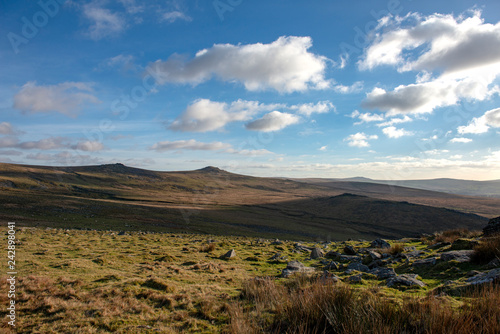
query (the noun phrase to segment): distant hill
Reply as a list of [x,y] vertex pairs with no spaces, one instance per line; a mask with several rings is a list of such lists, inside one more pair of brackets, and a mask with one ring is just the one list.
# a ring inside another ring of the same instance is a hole
[[372,183],[405,187],[440,192],[463,195],[472,196],[495,197],[500,199],[500,180],[482,181],[477,181],[454,179],[445,178],[422,180],[374,180],[362,177],[353,177],[355,178],[339,179],[331,179],[327,178],[323,179],[318,178],[310,179],[296,179],[294,180],[310,182],[317,184],[328,182],[339,182],[343,181],[348,182],[359,182]]
[[[172,232],[179,231],[233,235],[243,235],[292,239],[331,239],[388,237],[395,238],[453,228],[481,229],[487,222],[485,216],[498,216],[500,199],[467,197],[363,182],[337,182],[316,184],[285,179],[253,177],[231,173],[215,167],[208,167],[193,171],[161,172],[129,167],[121,164],[75,167],[52,167],[0,164],[0,220],[16,221],[20,225],[71,228],[156,231]],[[431,206],[418,203],[424,200],[431,200]]]

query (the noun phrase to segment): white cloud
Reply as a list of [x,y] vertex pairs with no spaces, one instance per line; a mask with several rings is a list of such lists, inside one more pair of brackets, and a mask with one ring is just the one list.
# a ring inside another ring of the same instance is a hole
[[73,146],[73,148],[82,151],[89,151],[91,152],[100,151],[104,149],[104,145],[101,142],[97,141],[81,141],[83,142],[78,142],[77,144]]
[[239,150],[234,148],[229,143],[215,142],[208,143],[200,142],[193,139],[189,140],[169,141],[164,141],[156,143],[149,148],[158,152],[173,151],[191,150],[212,151],[219,151],[223,153],[246,155],[250,155],[253,156],[258,155],[273,154],[270,151],[263,149],[250,150],[246,149]]
[[44,161],[54,163],[62,165],[82,165],[99,164],[103,162],[101,159],[89,156],[90,155],[73,154],[67,151],[63,151],[56,154],[48,154],[44,153],[28,154],[26,157],[27,159]]
[[395,124],[405,123],[407,122],[411,122],[414,120],[407,115],[405,115],[401,118],[394,118],[389,120],[389,121],[377,124],[378,127],[382,127],[391,126]]
[[298,123],[300,119],[298,116],[292,114],[279,112],[280,111],[272,111],[261,118],[246,124],[246,128],[249,130],[265,132],[277,131],[282,129],[290,125]]
[[187,59],[176,54],[165,61],[159,60],[149,65],[148,70],[156,79],[160,83],[173,82],[197,85],[210,79],[215,76],[224,81],[240,81],[247,90],[254,91],[270,89],[288,93],[296,91],[304,91],[310,89],[324,89],[330,87],[330,82],[323,77],[326,66],[327,58],[307,51],[312,45],[311,37],[284,36],[269,44],[260,43],[243,45],[221,44],[216,44],[211,48],[198,51],[193,59]]
[[[255,101],[238,100],[230,103],[213,101],[206,99],[198,99],[189,105],[183,113],[177,117],[174,121],[167,125],[167,129],[178,131],[203,132],[221,130],[229,123],[239,121],[250,121],[252,117],[261,112],[268,112],[277,109],[289,110],[309,117],[315,113],[326,113],[332,110],[335,110],[335,106],[329,101],[322,101],[315,103],[308,103],[292,105],[281,104],[279,103],[266,104]],[[293,115],[290,117],[298,120],[298,116]],[[290,118],[289,116],[281,116],[282,118],[286,117]]]
[[200,142],[193,139],[189,140],[169,141],[164,141],[156,143],[150,149],[160,152],[166,151],[187,150],[195,150],[214,151],[228,149],[232,148],[230,144],[219,142],[206,143]]
[[162,19],[163,21],[167,21],[168,23],[172,23],[178,20],[183,20],[189,22],[193,19],[182,12],[177,10],[175,10],[173,11],[167,12],[162,15]]
[[309,116],[314,113],[326,113],[330,111],[331,110],[335,110],[335,106],[329,101],[320,101],[315,104],[311,103],[295,105],[292,105],[289,109],[298,111],[297,112],[297,113]]
[[472,119],[467,126],[460,126],[457,131],[461,134],[477,134],[486,133],[491,127],[496,128],[500,128],[500,108],[498,108],[487,111],[483,116]]
[[0,134],[5,135],[13,135],[15,132],[11,124],[7,122],[4,122],[0,123]]
[[368,141],[378,139],[378,135],[367,135],[364,133],[360,132],[360,133],[353,134],[347,137],[344,141],[347,141],[349,146],[356,147],[369,147],[370,145]]
[[451,80],[446,78],[443,78],[432,81],[423,83],[397,86],[393,91],[386,91],[381,88],[375,88],[370,92],[362,103],[363,107],[369,109],[376,109],[386,111],[389,116],[401,114],[414,114],[429,113],[437,108],[447,106],[454,105],[462,99],[469,99],[484,100],[492,95],[492,91],[489,87],[490,81],[477,78],[467,78],[459,80]]
[[47,138],[36,141],[29,141],[25,142],[17,143],[12,147],[23,149],[30,149],[49,150],[69,147],[68,138],[62,137],[50,137],[52,138]]
[[387,137],[392,138],[400,138],[400,137],[413,135],[413,132],[405,130],[406,129],[397,129],[397,128],[393,126],[390,126],[385,128],[381,130]]
[[83,15],[92,23],[89,27],[88,36],[94,40],[99,40],[108,37],[113,37],[119,35],[126,27],[126,22],[118,13],[114,13],[107,9],[100,7],[97,2],[93,2],[83,5]]
[[267,105],[254,101],[250,101],[238,100],[228,104],[224,102],[216,102],[206,99],[199,99],[190,104],[182,114],[168,126],[169,129],[177,131],[203,132],[219,130],[223,128],[227,123],[238,121],[245,121],[250,120],[253,115],[260,111],[269,111],[280,105]]
[[328,147],[328,146],[325,145],[325,146],[320,147],[319,150],[320,151],[327,151]]
[[81,105],[87,102],[96,103],[100,102],[97,98],[89,93],[93,90],[88,84],[79,82],[67,82],[56,85],[37,86],[36,82],[27,82],[14,97],[14,108],[29,113],[56,112],[71,116],[75,116]]
[[355,93],[359,92],[363,90],[363,83],[362,81],[358,81],[356,82],[350,86],[340,85],[335,85],[333,88],[334,91],[338,93],[345,94]]
[[360,121],[355,123],[355,125],[358,125],[367,122],[373,122],[382,121],[385,119],[383,115],[367,113],[361,113],[357,110],[356,110],[348,116],[352,118],[358,118],[361,120]]
[[454,138],[449,141],[452,143],[468,143],[473,141],[472,139],[468,138],[460,137],[456,137],[458,138]]
[[500,22],[495,25],[484,23],[480,11],[475,11],[471,17],[436,14],[425,16],[410,14],[405,17],[387,17],[380,21],[373,43],[366,49],[363,59],[358,63],[360,70],[371,69],[379,66],[388,65],[397,67],[399,72],[420,71],[415,84],[398,86],[391,92],[377,87],[368,94],[362,105],[366,108],[387,111],[390,115],[403,114],[414,114],[430,112],[437,108],[457,104],[461,99],[483,100],[499,92],[498,86],[490,86],[500,74]]

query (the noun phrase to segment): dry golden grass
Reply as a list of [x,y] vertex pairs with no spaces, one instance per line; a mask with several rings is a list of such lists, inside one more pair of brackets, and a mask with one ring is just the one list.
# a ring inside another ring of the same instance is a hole
[[[272,279],[246,282],[242,294],[244,301],[231,305],[231,323],[228,330],[232,333],[253,333],[257,332],[274,333],[397,333],[496,333],[500,332],[500,309],[497,305],[500,301],[500,287],[492,286],[473,292],[466,297],[461,307],[454,307],[454,303],[446,298],[430,295],[426,297],[408,297],[398,301],[386,297],[377,290],[364,289],[359,291],[345,284],[335,284],[328,280],[314,279],[306,280],[300,278],[296,282],[289,285],[294,288],[284,289]],[[245,302],[250,303],[251,307],[244,308]],[[271,319],[268,314],[274,314]]]
[[472,256],[472,261],[476,263],[481,264],[487,263],[495,259],[500,259],[500,234],[491,237],[485,238],[480,242],[480,244],[474,247],[474,252]]

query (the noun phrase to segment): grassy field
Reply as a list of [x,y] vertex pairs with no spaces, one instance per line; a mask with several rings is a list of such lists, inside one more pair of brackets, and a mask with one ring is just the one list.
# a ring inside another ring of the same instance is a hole
[[[493,333],[500,328],[500,314],[497,306],[500,301],[500,290],[495,288],[470,295],[466,293],[446,293],[444,288],[450,280],[463,282],[468,272],[487,269],[485,264],[442,262],[427,268],[413,267],[403,256],[388,264],[397,274],[414,273],[427,285],[421,288],[387,288],[385,282],[370,274],[331,269],[328,275],[337,275],[343,283],[320,279],[326,258],[310,259],[310,252],[299,252],[292,241],[274,243],[270,240],[242,237],[200,235],[196,234],[134,233],[121,235],[111,231],[83,231],[59,229],[19,228],[17,232],[17,270],[19,274],[17,286],[17,333],[217,333],[257,333],[261,332],[312,333],[319,328],[328,328],[330,333],[399,333],[405,328],[407,333],[446,333],[444,329],[456,328],[458,334],[473,329],[483,330],[467,332]],[[428,245],[440,240],[452,240],[458,237],[453,234],[424,239],[405,239],[391,242],[392,248],[385,251],[393,254],[422,249],[426,258],[438,255],[444,249],[431,249]],[[279,278],[281,271],[291,259],[316,269],[310,277]],[[302,245],[341,252],[347,244],[358,249],[369,246],[369,241],[346,241],[348,242],[306,243]],[[237,257],[225,261],[219,257],[233,248]],[[2,329],[9,332],[5,319],[6,309],[1,307]],[[348,283],[352,274],[362,274],[362,280],[357,283]],[[0,304],[7,305],[7,296],[4,292],[0,296]],[[7,290],[6,278],[2,278],[1,292]],[[278,252],[283,259],[270,260]],[[344,305],[345,309],[340,310],[334,305]],[[467,234],[474,239],[477,234]]]

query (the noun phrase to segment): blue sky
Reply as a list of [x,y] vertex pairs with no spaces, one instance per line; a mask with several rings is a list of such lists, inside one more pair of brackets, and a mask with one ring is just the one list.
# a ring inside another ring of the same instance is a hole
[[251,1],[247,0],[177,1],[103,0],[86,1],[43,0],[0,2],[0,162],[65,166],[116,163],[156,170],[190,170],[212,165],[234,172],[262,176],[315,177],[348,177],[361,176],[379,179],[420,179],[446,177],[483,180],[500,178],[500,3],[496,1],[414,1],[404,0],[374,1]]

